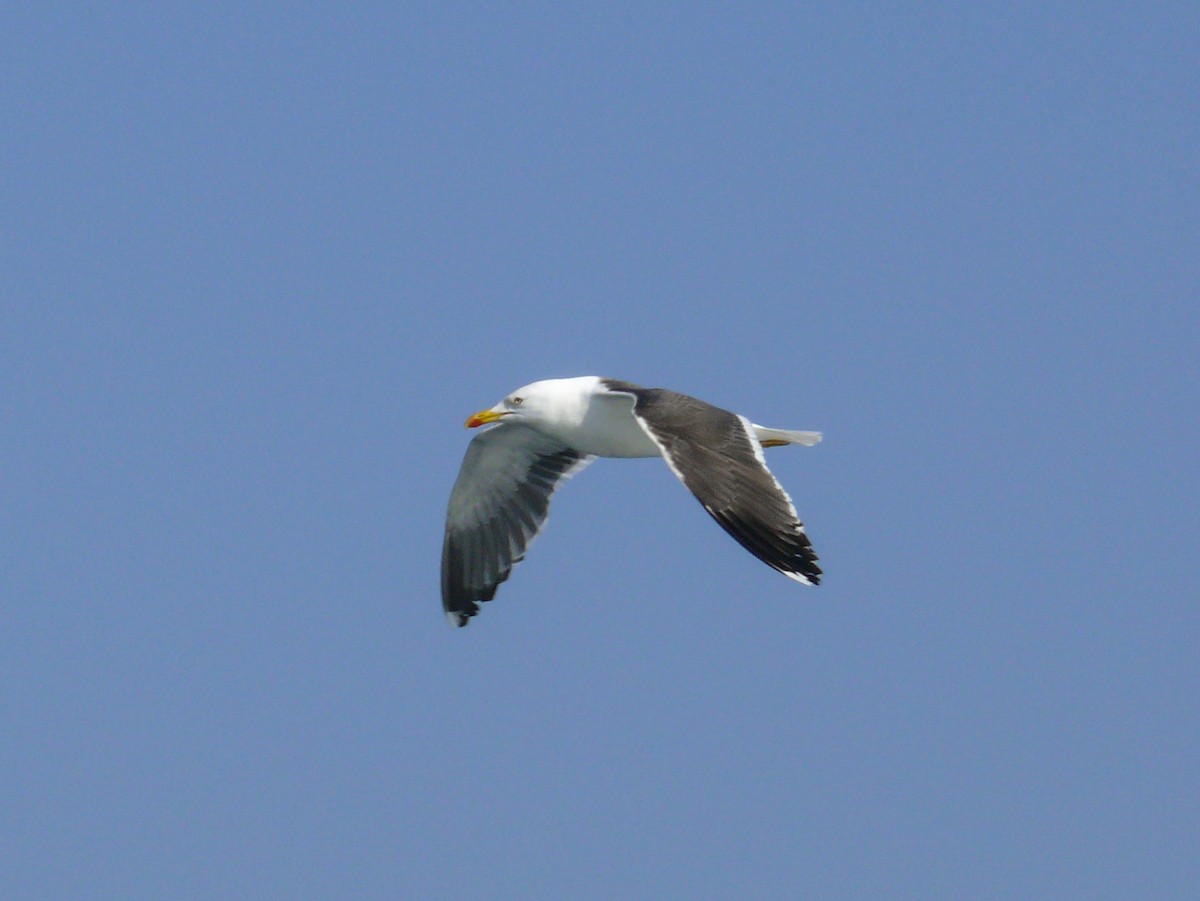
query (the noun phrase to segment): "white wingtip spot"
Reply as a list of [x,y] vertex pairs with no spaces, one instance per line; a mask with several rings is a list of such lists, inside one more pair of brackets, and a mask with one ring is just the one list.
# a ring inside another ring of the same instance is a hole
[[793,580],[798,582],[803,585],[810,587],[815,587],[816,584],[803,574],[783,571],[782,574]]

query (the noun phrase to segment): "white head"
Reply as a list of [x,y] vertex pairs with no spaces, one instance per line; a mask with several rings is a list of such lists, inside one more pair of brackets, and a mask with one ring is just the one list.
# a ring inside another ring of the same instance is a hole
[[585,405],[599,379],[595,375],[575,378],[543,380],[535,382],[513,391],[492,408],[474,413],[466,422],[466,427],[473,428],[506,419],[531,423],[556,421]]

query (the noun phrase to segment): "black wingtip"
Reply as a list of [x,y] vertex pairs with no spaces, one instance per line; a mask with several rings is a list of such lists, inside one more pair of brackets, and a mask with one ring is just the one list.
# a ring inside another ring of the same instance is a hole
[[802,576],[807,582],[811,586],[815,587],[820,585],[822,573],[822,570],[814,565],[809,568],[801,570],[791,570],[785,571],[785,574]]

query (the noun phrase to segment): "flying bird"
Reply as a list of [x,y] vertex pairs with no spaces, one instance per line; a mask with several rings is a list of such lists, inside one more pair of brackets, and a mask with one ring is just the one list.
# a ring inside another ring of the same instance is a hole
[[822,571],[791,499],[765,465],[762,448],[793,444],[811,446],[821,440],[821,433],[765,428],[742,416],[679,393],[596,376],[536,381],[510,394],[492,408],[473,414],[465,423],[471,428],[494,424],[471,440],[449,500],[442,558],[442,605],[451,624],[462,628],[478,611],[480,602],[492,600],[546,520],[550,498],[560,484],[599,457],[661,457],[709,513],[745,549],[772,568],[805,585],[817,585]]

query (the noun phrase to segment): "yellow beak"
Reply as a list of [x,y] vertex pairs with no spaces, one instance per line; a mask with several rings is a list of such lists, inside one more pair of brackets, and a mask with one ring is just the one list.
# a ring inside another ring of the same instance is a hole
[[478,412],[469,417],[466,421],[465,425],[469,428],[475,428],[498,420],[507,414],[507,411],[497,412],[490,409]]

